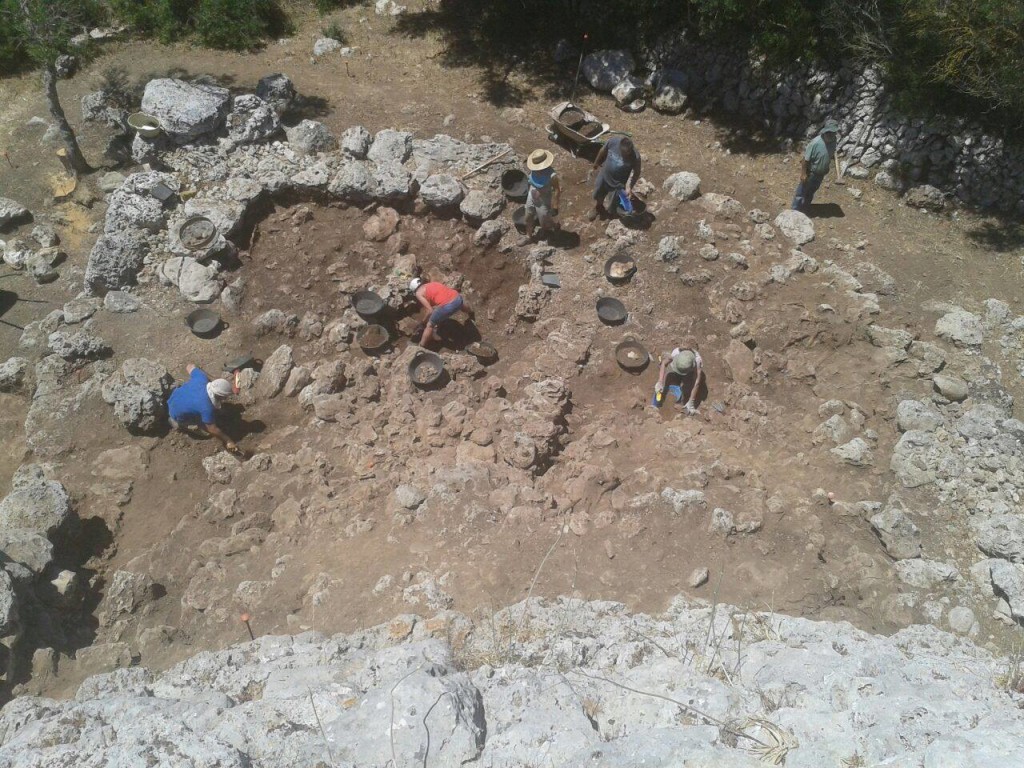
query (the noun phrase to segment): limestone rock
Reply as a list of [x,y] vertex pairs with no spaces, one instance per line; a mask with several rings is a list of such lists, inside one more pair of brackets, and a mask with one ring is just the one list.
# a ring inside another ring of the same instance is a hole
[[912,400],[904,400],[897,405],[897,423],[900,430],[904,432],[911,430],[919,430],[929,432],[933,431],[943,424],[943,418],[933,407],[923,402]]
[[677,115],[683,112],[687,103],[687,96],[685,90],[677,85],[667,82],[657,86],[651,103],[655,110],[664,114]]
[[582,75],[594,89],[606,93],[610,93],[614,87],[630,74],[636,65],[630,51],[622,50],[603,50],[586,55],[582,63]]
[[941,338],[948,339],[959,347],[977,347],[982,344],[984,337],[984,326],[982,320],[976,315],[959,308],[956,308],[946,314],[937,321],[935,327],[935,334]]
[[971,522],[975,543],[980,550],[990,557],[1004,559],[1019,564],[1024,564],[1024,518],[1017,514],[1002,514],[983,519],[973,518]]
[[313,56],[317,58],[336,51],[340,51],[344,54],[346,49],[339,40],[333,38],[325,37],[316,40],[313,47]]
[[505,207],[505,197],[501,192],[471,189],[462,200],[459,207],[461,212],[468,222],[477,225],[497,217]]
[[925,184],[908,189],[904,197],[904,202],[908,207],[921,208],[935,212],[940,212],[943,210],[945,203],[944,195],[941,191],[933,186]]
[[642,79],[631,76],[626,76],[610,91],[618,106],[624,106],[643,96],[644,87],[644,83]]
[[677,200],[683,201],[687,201],[695,199],[701,195],[700,187],[701,179],[697,174],[684,171],[671,174],[665,181],[663,185],[664,190],[671,196]]
[[227,89],[211,85],[187,83],[178,79],[161,78],[152,80],[146,85],[141,104],[142,111],[158,119],[165,134],[173,141],[183,144],[193,140],[206,133],[217,130],[224,122],[229,110],[230,93]]
[[72,334],[65,331],[57,331],[49,334],[47,342],[50,349],[53,353],[68,361],[87,360],[94,360],[109,355],[112,350],[110,346],[102,339],[88,331],[83,330]]
[[891,507],[871,517],[870,522],[874,531],[890,556],[897,560],[919,558],[922,551],[920,530],[901,510]]
[[271,398],[281,392],[294,365],[292,347],[285,345],[281,345],[266,359],[255,388],[257,396],[264,398]]
[[101,627],[110,627],[118,621],[129,617],[141,607],[155,599],[157,595],[157,588],[152,578],[145,574],[119,570],[114,573],[105,589],[103,598],[97,617]]
[[238,144],[249,144],[268,140],[281,130],[281,123],[274,108],[258,96],[250,94],[243,94],[234,98],[231,110],[226,119],[228,138]]
[[12,357],[0,365],[0,392],[15,392],[20,390],[24,387],[26,380],[26,376],[29,366],[29,362],[26,358]]
[[276,73],[262,77],[256,87],[255,94],[270,105],[280,115],[288,111],[295,101],[297,94],[293,83],[285,74]]
[[223,285],[218,276],[218,268],[212,264],[203,264],[190,257],[175,256],[168,259],[161,265],[160,274],[162,281],[178,288],[184,298],[195,303],[210,303],[218,297],[223,289]]
[[831,449],[830,453],[846,464],[856,467],[861,467],[870,466],[873,462],[873,456],[870,447],[866,441],[859,437],[856,437],[844,444]]
[[780,230],[787,237],[795,242],[797,247],[813,240],[815,236],[815,229],[813,221],[802,212],[793,210],[784,210],[774,219],[774,226]]
[[948,564],[940,562],[915,558],[900,560],[894,565],[899,580],[910,586],[921,589],[934,589],[939,586],[957,581],[960,577],[956,568]]
[[932,378],[934,388],[941,394],[949,400],[953,402],[961,402],[967,398],[969,394],[968,383],[961,378],[949,375],[936,373]]
[[19,601],[10,574],[5,570],[0,570],[0,636],[6,636],[11,634],[17,629],[19,614]]
[[298,152],[309,155],[332,151],[338,148],[338,141],[324,124],[313,120],[305,119],[294,127],[286,128],[286,132],[289,144]]
[[744,208],[738,201],[731,197],[723,194],[715,193],[705,193],[700,196],[699,204],[706,210],[712,213],[727,217],[740,215],[744,212]]
[[90,253],[85,274],[85,284],[87,289],[94,293],[101,294],[109,290],[114,290],[133,285],[149,249],[140,232],[134,230],[102,235],[97,239]]
[[485,247],[496,245],[510,228],[507,222],[499,220],[484,221],[474,235],[474,244]]
[[26,207],[11,199],[0,196],[0,230],[14,223],[31,218],[31,213]]
[[72,511],[70,498],[63,486],[58,482],[46,479],[44,475],[32,467],[20,469],[21,475],[16,477],[13,489],[0,503],[0,531],[21,530],[47,537],[69,529],[77,519]]
[[141,302],[135,295],[123,291],[115,290],[107,293],[104,297],[104,307],[107,311],[115,313],[129,313],[137,311],[141,306]]
[[162,364],[141,358],[133,358],[125,361],[120,369],[108,378],[101,388],[101,395],[107,403],[113,405],[115,417],[133,434],[152,434],[158,432],[165,422],[166,412],[166,400],[173,386],[173,378]]
[[667,487],[661,492],[661,498],[670,504],[675,515],[687,514],[696,511],[701,511],[706,509],[706,501],[705,494],[699,490],[679,490]]
[[412,153],[412,133],[390,129],[386,129],[378,132],[375,136],[372,143],[367,152],[367,158],[376,163],[394,163],[401,164],[407,161]]
[[1006,600],[1009,605],[1011,617],[1020,624],[1024,624],[1024,566],[1002,560],[991,560],[990,564],[991,582],[997,596],[1001,597]]
[[366,159],[370,147],[372,142],[372,137],[369,131],[363,126],[354,126],[345,130],[342,134],[340,140],[340,146],[343,153],[347,156],[353,159],[360,160]]
[[461,202],[465,193],[461,184],[455,177],[445,174],[436,174],[428,177],[420,184],[419,193],[422,200],[430,208],[436,210],[452,209]]

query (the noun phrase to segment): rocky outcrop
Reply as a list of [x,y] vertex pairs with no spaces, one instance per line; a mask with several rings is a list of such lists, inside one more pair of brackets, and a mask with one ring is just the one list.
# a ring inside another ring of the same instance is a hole
[[[757,768],[765,756],[794,768],[849,764],[933,764],[955,754],[957,765],[1011,765],[1024,747],[1024,717],[1015,697],[995,684],[1007,662],[937,629],[917,625],[887,637],[869,635],[850,626],[676,601],[662,617],[629,614],[621,604],[564,599],[515,605],[487,620],[488,632],[450,611],[426,621],[410,615],[361,633],[328,637],[311,632],[293,637],[264,637],[223,651],[203,653],[159,674],[143,668],[122,669],[85,680],[74,700],[62,702],[25,696],[10,702],[0,714],[0,763],[14,767],[130,764],[142,753],[155,763],[220,766],[336,764],[373,767],[422,761],[432,764],[585,765],[598,758],[607,767],[677,766],[683,754],[688,764]],[[693,658],[685,649],[714,647],[714,653]],[[857,681],[837,698],[835,680]],[[496,636],[493,627],[508,628],[507,636]]]
[[230,109],[230,92],[225,88],[206,84],[190,83],[177,79],[164,78],[152,80],[146,85],[141,104],[142,111],[159,120],[164,134],[176,143],[183,144],[216,130],[223,125]]

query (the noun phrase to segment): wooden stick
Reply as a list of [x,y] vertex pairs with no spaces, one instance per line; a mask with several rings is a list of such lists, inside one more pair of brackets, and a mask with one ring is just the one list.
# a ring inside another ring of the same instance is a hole
[[837,179],[841,179],[843,175],[840,167],[840,163],[838,153],[834,155],[837,177]]
[[463,180],[476,173],[513,151],[513,148],[509,147],[510,148],[483,163],[464,174],[460,177],[460,181]]

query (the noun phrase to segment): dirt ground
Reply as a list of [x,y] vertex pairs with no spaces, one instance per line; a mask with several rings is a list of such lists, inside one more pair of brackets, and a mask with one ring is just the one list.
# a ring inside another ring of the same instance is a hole
[[[703,475],[715,507],[759,511],[760,531],[724,539],[693,518],[640,516],[622,502],[593,503],[586,514],[543,514],[520,520],[496,520],[488,512],[488,498],[471,487],[458,488],[451,504],[430,506],[412,525],[395,525],[384,512],[385,500],[362,489],[373,468],[329,465],[324,476],[340,490],[317,523],[234,556],[227,577],[234,585],[277,572],[252,621],[256,632],[349,631],[408,611],[431,613],[376,588],[385,576],[406,587],[431,573],[460,611],[491,610],[532,594],[622,600],[635,610],[656,611],[680,593],[811,617],[847,619],[864,628],[888,632],[898,625],[882,606],[891,584],[867,592],[844,579],[860,569],[880,569],[885,558],[864,519],[833,515],[812,498],[819,487],[845,500],[884,499],[893,488],[886,461],[862,471],[839,468],[810,440],[823,399],[855,400],[878,435],[877,455],[888,456],[897,435],[891,423],[895,392],[913,390],[912,382],[890,380],[877,350],[865,341],[856,308],[841,304],[827,278],[792,280],[744,305],[745,320],[756,330],[758,360],[774,375],[738,388],[723,305],[745,272],[714,263],[714,281],[687,285],[650,259],[624,288],[608,289],[593,251],[606,225],[583,220],[590,203],[587,162],[558,149],[555,163],[565,189],[560,218],[581,240],[552,259],[564,285],[554,300],[556,316],[580,317],[599,292],[614,294],[633,309],[625,329],[597,326],[588,365],[572,380],[568,435],[613,433],[601,456],[625,490]],[[521,155],[547,145],[547,110],[568,96],[572,75],[552,94],[515,72],[509,80],[523,100],[515,109],[488,103],[478,69],[441,66],[441,39],[396,37],[391,23],[358,6],[338,13],[355,55],[310,60],[319,22],[307,21],[295,36],[246,55],[134,42],[113,43],[60,91],[75,124],[81,95],[98,87],[105,69],[118,68],[139,85],[156,76],[210,76],[234,89],[251,91],[265,73],[285,71],[309,104],[308,113],[338,133],[350,125],[411,130],[419,138],[445,133],[471,141],[509,141]],[[132,438],[102,409],[75,418],[59,472],[86,517],[102,518],[113,539],[90,563],[100,578],[118,568],[147,568],[169,589],[138,625],[176,627],[176,642],[143,660],[158,668],[196,651],[245,638],[234,604],[200,622],[183,622],[181,600],[196,549],[231,526],[199,512],[212,490],[201,462],[216,446],[176,434],[160,439]],[[248,301],[215,342],[186,334],[180,320],[189,305],[175,295],[147,293],[145,315],[97,314],[94,331],[114,345],[116,359],[155,355],[180,379],[188,361],[212,371],[241,351],[266,358],[281,340],[253,334],[251,320],[267,308],[332,317],[345,308],[329,276],[386,269],[383,245],[365,242],[359,209],[304,204],[311,218],[295,225],[296,206],[276,208],[259,225],[252,250],[242,255]],[[1020,251],[991,245],[997,223],[963,213],[937,217],[906,208],[891,194],[864,182],[826,183],[817,197],[838,215],[816,219],[817,238],[803,250],[820,261],[875,264],[894,278],[898,291],[880,298],[883,325],[930,335],[935,318],[921,307],[934,300],[972,307],[993,296],[1024,313],[1019,291]],[[796,153],[763,151],[707,117],[621,113],[606,96],[582,92],[580,104],[634,137],[644,157],[644,176],[658,188],[673,171],[696,171],[705,192],[719,192],[773,214],[787,206],[797,176]],[[410,249],[437,272],[463,272],[478,308],[480,332],[502,351],[490,374],[508,383],[520,377],[523,351],[537,339],[536,329],[522,325],[510,336],[504,332],[526,269],[514,258],[469,247],[473,230],[459,222],[402,218]],[[0,164],[0,192],[40,212],[52,206],[46,180],[60,168],[29,118],[46,115],[33,77],[0,82],[0,142],[14,165]],[[646,407],[657,370],[631,375],[616,366],[611,351],[627,332],[657,353],[689,340],[700,348],[708,373],[708,396],[696,418]],[[103,205],[85,190],[50,212],[70,257],[57,284],[37,286],[21,275],[3,281],[21,300],[3,312],[3,321],[23,327],[75,295]],[[246,408],[237,425],[248,451],[283,454],[331,444],[339,456],[355,438],[342,430],[313,436],[296,401],[280,399]],[[0,394],[0,491],[24,458],[24,398]],[[699,208],[662,201],[645,243],[650,253],[665,234],[683,235],[695,251],[697,222],[713,218]],[[131,502],[117,507],[103,473],[111,449],[131,449]],[[99,159],[106,141],[102,130],[83,127],[85,154]],[[561,477],[558,459],[544,480],[557,497],[577,477]],[[16,354],[19,331],[0,326],[0,357]],[[687,580],[698,566],[711,570],[710,584],[693,590]],[[419,409],[444,407],[442,392],[423,395]],[[268,490],[268,510],[295,489],[283,487]],[[73,693],[72,680],[50,687],[52,693]],[[835,305],[832,315],[814,311],[823,304]]]

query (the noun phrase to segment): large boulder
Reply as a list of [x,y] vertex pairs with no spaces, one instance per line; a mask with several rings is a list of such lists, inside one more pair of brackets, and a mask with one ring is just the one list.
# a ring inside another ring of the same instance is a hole
[[784,210],[774,219],[774,224],[784,235],[792,240],[799,246],[813,240],[815,236],[815,229],[813,221],[802,212],[794,210]]
[[21,468],[15,477],[12,490],[0,503],[0,531],[21,530],[47,537],[69,529],[75,520],[70,497],[61,483],[47,479],[41,467],[36,464]]
[[293,149],[303,154],[314,154],[336,150],[338,146],[338,141],[324,124],[313,120],[304,119],[298,125],[286,129],[287,140]]
[[221,127],[226,119],[230,105],[230,92],[225,88],[206,84],[190,83],[177,79],[163,78],[149,81],[145,89],[141,105],[143,112],[158,119],[165,134],[174,142],[184,144]]
[[271,398],[276,396],[283,388],[294,365],[294,360],[291,346],[281,345],[266,359],[255,388],[257,396],[264,398]]
[[132,434],[152,434],[159,431],[164,422],[166,414],[166,400],[175,381],[163,365],[143,358],[133,358],[125,361],[120,369],[105,381],[101,389],[101,395],[106,402],[114,407],[115,416]]
[[31,215],[29,211],[26,207],[15,201],[4,197],[0,197],[0,230],[11,224],[24,220],[30,219]]
[[465,193],[461,184],[455,177],[445,174],[435,174],[425,179],[420,186],[419,191],[420,197],[429,208],[436,210],[452,209],[461,202]]
[[108,356],[112,351],[111,347],[104,340],[88,331],[84,330],[73,333],[63,330],[59,330],[49,334],[47,342],[50,350],[55,354],[69,362],[81,360],[93,360]]
[[254,94],[269,104],[279,115],[285,113],[293,104],[297,95],[296,90],[291,80],[285,74],[277,73],[260,78]]
[[255,143],[267,140],[280,131],[281,124],[277,114],[272,106],[256,95],[244,94],[234,98],[232,108],[226,119],[228,137],[237,144]]
[[582,63],[582,72],[588,83],[595,89],[602,92],[608,93],[632,72],[635,66],[634,59],[628,50],[601,50],[585,56]]
[[908,189],[903,199],[906,206],[938,212],[943,210],[945,203],[945,198],[942,191],[930,185],[922,185]]
[[681,113],[685,110],[687,102],[687,95],[683,90],[670,84],[666,84],[661,86],[657,89],[651,102],[652,106],[659,112],[670,115],[677,115]]
[[611,93],[616,102],[620,106],[624,106],[643,96],[644,90],[644,83],[642,79],[631,76],[626,76],[612,89]]
[[665,181],[663,185],[664,190],[672,197],[677,200],[683,201],[687,201],[695,199],[701,195],[700,187],[701,179],[697,174],[683,171],[672,174]]
[[184,298],[195,303],[210,303],[218,297],[223,289],[223,285],[219,278],[217,266],[201,264],[191,257],[173,257],[166,260],[161,267],[160,274],[163,283],[176,286]]
[[412,133],[390,129],[385,129],[377,133],[367,153],[367,158],[377,163],[404,163],[412,155]]
[[346,201],[358,204],[370,203],[375,197],[378,189],[371,164],[365,161],[355,160],[343,165],[331,181],[328,187],[330,193]]
[[175,195],[180,189],[180,185],[176,177],[170,174],[153,171],[131,174],[110,196],[104,222],[104,232],[108,235],[135,229],[145,230],[152,233],[158,232],[165,226],[167,217],[166,204],[156,195]]
[[132,285],[136,282],[136,276],[143,265],[145,256],[150,251],[142,232],[133,229],[99,236],[89,255],[85,275],[85,287],[91,292],[100,294]]
[[467,220],[474,225],[478,225],[499,215],[505,206],[505,196],[499,192],[495,191],[473,189],[468,192],[460,204],[460,210]]

